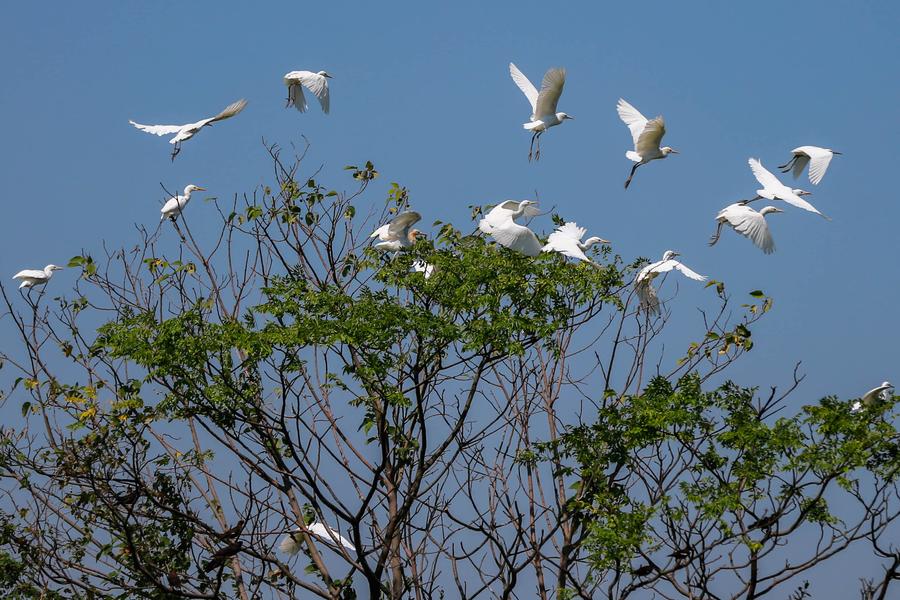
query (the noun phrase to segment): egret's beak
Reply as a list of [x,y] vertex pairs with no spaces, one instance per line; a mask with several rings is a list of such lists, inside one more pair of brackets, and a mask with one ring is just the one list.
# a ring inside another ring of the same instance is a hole
[[570,115],[568,115],[567,114],[566,119],[569,119],[574,120],[574,117]]
[[197,186],[195,191],[206,191],[206,188],[201,187]]
[[674,149],[671,149],[670,151],[671,153],[680,154],[680,152]]
[[329,74],[325,74],[324,77],[329,78],[333,78],[333,76]]
[[600,243],[605,244],[610,244],[612,243],[608,240],[600,238]]
[[833,151],[832,149],[832,154],[837,155],[841,155],[844,153],[837,151]]

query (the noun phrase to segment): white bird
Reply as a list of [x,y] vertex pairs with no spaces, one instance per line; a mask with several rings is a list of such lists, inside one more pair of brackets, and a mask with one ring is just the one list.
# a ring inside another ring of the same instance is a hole
[[892,393],[893,386],[890,382],[886,381],[879,386],[869,391],[862,396],[860,400],[855,401],[851,408],[851,412],[858,412],[864,407],[871,407],[877,402],[886,401],[889,397],[889,393]]
[[767,255],[775,252],[775,245],[765,218],[766,214],[784,212],[780,209],[772,206],[766,206],[758,212],[741,201],[730,205],[720,210],[716,217],[717,227],[708,245],[713,246],[719,239],[722,226],[727,223],[738,233],[748,238]]
[[190,184],[185,187],[183,194],[172,197],[168,199],[161,209],[161,221],[167,218],[174,219],[178,217],[189,202],[193,191],[205,191],[205,188]]
[[533,216],[537,210],[536,202],[525,200],[520,202],[512,201],[507,201],[495,207],[479,222],[479,230],[493,237],[496,242],[503,246],[532,257],[539,255],[543,247],[533,232],[527,227],[516,223],[515,219],[524,216]]
[[13,276],[13,279],[19,279],[23,282],[19,285],[19,289],[25,288],[29,288],[46,284],[51,279],[53,272],[64,268],[53,264],[49,264],[42,270],[34,270],[28,269],[20,271]]
[[329,114],[329,92],[328,79],[333,77],[325,71],[314,72],[306,71],[292,71],[284,75],[284,82],[288,87],[287,107],[293,106],[300,112],[304,112],[309,108],[303,92],[304,86],[315,95],[319,100],[323,113]]
[[661,260],[645,266],[637,275],[635,279],[635,288],[640,301],[640,307],[651,314],[659,313],[659,301],[656,291],[651,283],[659,274],[674,270],[679,271],[689,278],[698,281],[705,281],[708,277],[698,274],[673,258],[681,254],[668,249],[664,254]]
[[[336,531],[324,524],[317,521],[306,527],[309,534],[323,541],[330,546],[335,547],[339,545],[351,551],[355,549],[354,545],[346,538]],[[299,534],[302,530],[298,527],[294,532],[286,534],[279,545],[279,550],[284,553],[291,555],[297,554],[301,547],[302,538]]]
[[750,158],[748,162],[754,175],[763,188],[756,191],[757,195],[752,201],[762,198],[772,200],[777,199],[802,209],[812,212],[830,220],[830,218],[821,213],[810,203],[800,197],[812,192],[790,188],[779,181],[776,176],[764,168],[758,159]]
[[818,185],[823,178],[833,156],[843,154],[830,149],[813,146],[801,146],[792,150],[792,159],[785,164],[778,167],[784,173],[793,170],[793,175],[795,179],[800,177],[805,167],[809,165],[808,175],[810,182],[814,185]]
[[660,143],[666,131],[664,118],[660,115],[650,121],[634,107],[625,100],[620,98],[617,105],[617,111],[621,120],[627,125],[632,135],[635,150],[626,152],[626,157],[635,162],[625,183],[625,188],[628,188],[637,168],[653,160],[663,159],[672,153],[678,154],[678,151],[668,146],[660,147]]
[[412,267],[414,271],[423,273],[426,280],[431,277],[434,271],[435,266],[421,259],[417,259],[412,262]]
[[542,249],[543,252],[557,252],[565,256],[594,264],[584,253],[588,249],[598,243],[608,244],[610,241],[597,237],[590,237],[582,243],[581,239],[587,232],[586,228],[580,227],[574,222],[567,222],[549,235],[548,242]]
[[400,214],[388,223],[383,225],[374,231],[369,237],[380,240],[373,246],[379,251],[396,251],[408,248],[413,245],[419,236],[425,236],[422,232],[410,227],[421,219],[421,215],[414,211],[408,211]]
[[231,104],[218,114],[212,117],[206,118],[196,122],[183,125],[143,125],[130,120],[129,123],[140,130],[159,136],[175,134],[168,142],[174,146],[171,157],[173,161],[180,151],[181,143],[191,138],[205,126],[210,126],[214,123],[235,116],[245,108],[247,101],[242,99]]
[[[544,75],[540,93],[530,81],[514,64],[510,62],[509,69],[512,79],[527,98],[532,108],[532,114],[528,123],[523,124],[523,128],[533,132],[529,154],[529,161],[533,158],[538,161],[540,157],[540,137],[548,128],[561,124],[564,120],[575,118],[564,112],[557,112],[557,105],[565,84],[566,72],[565,68],[551,68]],[[535,144],[537,140],[537,148],[535,152]]]

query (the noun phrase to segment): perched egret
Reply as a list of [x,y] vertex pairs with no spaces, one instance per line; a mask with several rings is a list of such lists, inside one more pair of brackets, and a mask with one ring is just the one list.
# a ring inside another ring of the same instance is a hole
[[[523,124],[523,128],[533,132],[529,154],[529,161],[540,159],[540,137],[548,128],[561,124],[564,120],[575,118],[564,112],[557,112],[557,105],[565,84],[566,72],[565,68],[550,68],[543,77],[540,93],[528,79],[514,64],[510,62],[509,67],[510,74],[513,80],[526,97],[531,105],[532,111],[530,122]],[[535,142],[538,143],[535,151]]]
[[431,264],[421,259],[417,259],[412,262],[412,267],[414,271],[423,273],[426,280],[431,277],[434,271],[434,265]]
[[799,189],[792,189],[780,182],[777,177],[763,167],[759,159],[749,158],[748,162],[754,175],[763,188],[756,191],[757,196],[750,201],[762,198],[771,200],[776,199],[784,201],[792,205],[814,213],[831,220],[801,197],[812,193]]
[[143,125],[130,120],[129,123],[140,130],[159,136],[175,134],[168,142],[174,146],[171,157],[173,161],[180,151],[181,142],[185,141],[191,138],[205,126],[210,126],[215,122],[230,118],[241,112],[247,104],[247,100],[241,99],[231,104],[218,114],[212,117],[206,118],[196,122],[183,125]]
[[302,88],[305,87],[317,97],[320,103],[323,113],[329,114],[329,92],[328,79],[333,77],[325,71],[314,72],[306,71],[291,71],[284,76],[284,82],[288,87],[287,107],[293,106],[300,112],[305,112],[308,107]]
[[765,218],[766,214],[784,212],[780,209],[772,206],[766,206],[758,212],[744,203],[740,202],[725,207],[716,215],[717,227],[708,245],[713,246],[719,239],[722,226],[727,223],[738,233],[748,238],[767,255],[775,252],[775,245]]
[[792,150],[792,159],[785,164],[778,167],[784,173],[793,170],[793,175],[795,179],[800,177],[805,167],[809,164],[808,178],[813,185],[817,185],[823,178],[833,156],[843,154],[830,149],[813,146],[801,146]]
[[689,278],[698,281],[705,281],[708,277],[698,274],[673,258],[681,254],[668,249],[664,254],[661,260],[645,266],[637,275],[635,279],[635,288],[640,300],[640,307],[651,314],[659,313],[659,301],[656,291],[651,283],[659,274],[674,270],[679,271]]
[[[319,522],[315,522],[306,527],[309,534],[334,547],[339,545],[349,550],[354,550],[354,546],[351,542],[336,531],[324,524]],[[279,550],[284,553],[291,555],[297,554],[301,547],[300,528],[296,528],[294,532],[286,534],[279,545]]]
[[591,237],[581,243],[581,238],[585,235],[587,231],[585,227],[580,227],[574,222],[567,222],[549,235],[548,242],[541,250],[545,252],[557,252],[565,256],[594,264],[587,256],[583,253],[592,246],[599,243],[608,244],[610,241],[597,237]]
[[626,152],[626,157],[635,163],[625,183],[625,188],[628,188],[637,168],[654,160],[666,158],[670,154],[679,152],[668,146],[660,147],[660,143],[666,131],[664,119],[661,115],[649,120],[625,100],[620,98],[617,105],[617,111],[621,120],[628,126],[633,138],[634,150]]
[[53,272],[60,270],[64,268],[53,264],[49,264],[42,270],[34,270],[28,269],[20,271],[13,276],[13,279],[19,279],[23,282],[19,285],[19,289],[26,288],[30,288],[36,286],[45,285],[51,279]]
[[530,200],[520,201],[508,200],[492,208],[479,223],[479,229],[486,234],[490,235],[494,226],[502,225],[511,215],[515,214],[522,208],[522,212],[517,216],[533,217],[540,214],[538,203]]
[[533,232],[527,227],[516,223],[515,219],[524,216],[534,215],[537,203],[526,200],[521,202],[507,201],[497,206],[488,213],[479,223],[479,230],[493,237],[496,242],[503,246],[532,257],[539,255],[543,247]]
[[408,248],[413,245],[419,236],[425,236],[422,232],[410,227],[421,219],[421,215],[413,210],[398,214],[394,219],[375,230],[369,237],[380,240],[373,246],[380,251],[396,251]]
[[889,398],[894,386],[890,382],[886,381],[879,386],[869,391],[858,400],[854,402],[851,408],[851,412],[858,412],[864,407],[871,407],[877,402],[885,401]]
[[171,198],[165,203],[161,209],[161,221],[167,218],[174,220],[179,216],[190,200],[193,191],[205,191],[205,188],[190,184],[185,187],[182,195],[178,195]]

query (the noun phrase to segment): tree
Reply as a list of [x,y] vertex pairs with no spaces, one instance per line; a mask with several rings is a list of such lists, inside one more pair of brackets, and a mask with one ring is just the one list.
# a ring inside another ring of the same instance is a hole
[[[219,597],[428,598],[453,597],[626,598],[650,590],[662,597],[756,598],[773,591],[806,593],[801,580],[811,568],[866,540],[888,564],[884,580],[865,584],[884,598],[900,562],[883,537],[897,516],[898,437],[894,398],[854,415],[848,403],[831,397],[787,417],[785,399],[801,380],[779,395],[717,382],[731,363],[753,348],[752,327],[773,305],[762,292],[752,292],[739,317],[723,283],[711,281],[704,331],[671,368],[650,364],[651,348],[668,320],[636,312],[629,281],[643,261],[626,264],[607,247],[596,254],[597,264],[569,264],[557,254],[526,258],[440,222],[437,235],[393,256],[367,249],[367,232],[410,203],[408,191],[394,183],[382,211],[360,211],[368,184],[379,175],[371,163],[349,169],[358,186],[353,193],[330,191],[313,176],[300,176],[303,155],[285,161],[279,148],[269,147],[276,174],[272,187],[191,210],[152,233],[142,229],[136,248],[72,259],[83,275],[72,292],[49,301],[44,290],[19,297],[0,287],[18,343],[7,342],[2,361],[15,375],[4,401],[23,416],[2,428],[0,463],[5,495],[0,510],[0,583],[10,597],[215,598]],[[221,224],[214,236],[191,231],[191,216],[216,212]],[[815,532],[819,544],[798,550],[792,542]],[[412,268],[418,259],[435,266],[430,278]],[[300,550],[296,557],[279,549],[284,541]]]

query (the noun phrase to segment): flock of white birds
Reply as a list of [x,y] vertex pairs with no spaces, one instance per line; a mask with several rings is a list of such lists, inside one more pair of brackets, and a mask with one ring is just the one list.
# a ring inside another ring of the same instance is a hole
[[[574,222],[566,222],[551,233],[544,244],[526,224],[518,223],[541,214],[536,202],[508,200],[493,207],[479,222],[478,229],[500,245],[530,257],[538,256],[542,252],[554,252],[579,261],[596,264],[584,253],[593,246],[610,242],[597,236],[581,241],[588,231]],[[761,187],[753,198],[728,205],[716,215],[717,228],[709,243],[713,246],[719,239],[722,227],[726,225],[750,240],[767,255],[775,251],[775,244],[764,217],[784,211],[774,206],[767,206],[758,211],[748,205],[760,199],[778,200],[829,219],[804,198],[812,193],[785,185],[756,158],[750,158],[747,163]],[[523,129],[533,132],[527,160],[540,160],[541,138],[545,131],[575,117],[556,110],[566,82],[566,69],[553,67],[545,73],[539,91],[514,63],[509,63],[510,76],[528,100],[532,112]],[[624,154],[633,164],[624,185],[628,189],[638,168],[677,153],[672,147],[660,145],[666,132],[663,116],[648,119],[626,100],[618,99],[617,113],[630,132],[634,148]],[[703,281],[707,279],[675,259],[680,253],[668,249],[659,261],[645,265],[633,280],[640,309],[651,315],[660,313],[660,302],[652,281],[660,275],[675,270],[692,280]],[[283,77],[288,90],[287,107],[292,106],[302,113],[309,110],[304,89],[314,94],[325,114],[330,110],[329,72],[291,71]],[[246,107],[247,101],[242,99],[231,104],[216,115],[183,125],[147,125],[129,121],[136,129],[159,136],[171,135],[172,161],[180,153],[182,143],[190,139],[204,128],[237,115]],[[411,227],[423,218],[417,211],[405,211],[373,232],[374,246],[379,251],[398,252],[411,247],[424,233]],[[791,150],[791,160],[778,168],[783,173],[791,172],[795,180],[808,168],[808,180],[815,186],[821,182],[837,150],[806,145]],[[21,281],[19,289],[45,285],[61,266],[51,264],[40,270],[22,270],[13,277]],[[192,192],[205,190],[192,184],[185,187],[183,193],[167,200],[161,210],[161,219],[176,219],[189,203]],[[306,527],[306,533],[333,546],[353,550],[353,544],[323,523],[316,522]],[[851,407],[856,412],[887,398],[893,387],[888,381],[861,396]],[[299,551],[303,531],[299,528],[282,540],[280,550],[292,554]],[[417,259],[411,267],[428,278],[434,273],[434,265]]]

